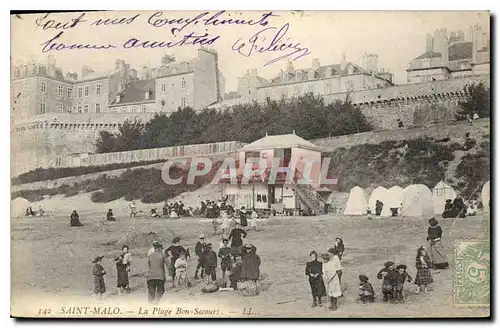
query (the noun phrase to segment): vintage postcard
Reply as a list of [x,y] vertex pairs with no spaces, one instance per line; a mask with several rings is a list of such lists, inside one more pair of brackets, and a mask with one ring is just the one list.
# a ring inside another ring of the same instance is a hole
[[490,317],[490,87],[491,83],[490,16],[489,11],[177,11],[159,10],[46,13],[11,13],[11,316],[35,318],[483,318]]

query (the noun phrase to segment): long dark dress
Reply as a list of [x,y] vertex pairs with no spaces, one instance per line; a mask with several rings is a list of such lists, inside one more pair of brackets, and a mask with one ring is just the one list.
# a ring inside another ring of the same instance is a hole
[[70,224],[72,227],[79,226],[83,226],[83,225],[79,220],[79,215],[75,212],[73,212],[70,217]]
[[[312,295],[316,297],[326,296],[326,291],[322,275],[322,263],[316,260],[307,262],[306,266],[305,273],[309,278],[309,282],[311,290]],[[318,277],[311,277],[311,274],[318,274]]]
[[449,266],[447,258],[445,254],[441,239],[443,233],[441,228],[438,224],[438,226],[428,228],[428,235],[427,239],[429,243],[429,254],[431,265],[434,269],[443,269]]
[[128,263],[126,264],[123,263],[124,255],[120,255],[116,260],[117,278],[117,287],[120,288],[124,288],[128,286],[129,284],[129,278],[127,269],[129,265]]

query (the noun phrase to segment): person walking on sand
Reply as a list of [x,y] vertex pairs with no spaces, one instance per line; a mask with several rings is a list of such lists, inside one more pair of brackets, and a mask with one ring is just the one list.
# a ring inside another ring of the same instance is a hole
[[165,292],[165,286],[166,276],[165,271],[169,266],[168,259],[166,255],[163,251],[163,247],[157,240],[152,243],[154,250],[148,257],[148,267],[147,280],[148,296],[148,300],[150,304],[158,304]]
[[103,295],[106,291],[105,281],[104,280],[104,276],[106,272],[101,264],[101,262],[104,256],[96,256],[92,262],[94,264],[93,268],[94,286],[94,298],[97,299],[102,299]]
[[322,297],[326,295],[326,291],[324,283],[323,278],[322,262],[318,261],[318,254],[314,250],[310,253],[311,261],[306,263],[305,274],[308,278],[309,283],[313,300],[311,307],[322,306]]
[[323,264],[322,268],[323,272],[323,277],[325,284],[327,295],[330,300],[330,304],[329,309],[333,310],[333,311],[337,310],[337,299],[342,295],[339,277],[338,278],[338,273],[341,268],[339,259],[337,255],[332,255],[329,253],[322,254]]
[[443,269],[448,268],[449,264],[445,254],[443,245],[441,240],[443,232],[438,222],[434,217],[428,220],[429,224],[427,241],[429,242],[429,255],[431,263],[431,267],[434,269]]
[[130,218],[135,218],[137,214],[137,210],[136,208],[135,201],[133,201],[129,204],[130,214]]
[[240,224],[236,222],[234,229],[230,232],[228,240],[231,242],[231,255],[234,257],[242,255],[243,253],[242,246],[243,248],[243,239],[247,237],[247,232],[242,229],[241,228]]
[[427,286],[434,282],[430,271],[431,261],[424,246],[422,246],[417,250],[416,263],[417,273],[415,279],[415,283],[418,287],[417,288],[416,293],[419,293],[422,286],[424,293],[428,293]]
[[175,286],[175,276],[176,278],[175,261],[181,256],[179,255],[184,254],[186,258],[190,255],[189,254],[185,248],[180,245],[180,237],[174,237],[172,241],[172,245],[171,245],[165,250],[165,254],[170,257],[169,258],[171,264],[169,268],[169,273],[172,278],[172,288],[176,287]]
[[122,252],[119,256],[115,258],[117,273],[117,287],[120,295],[129,289],[129,276],[131,260],[131,256],[129,252],[129,248],[126,244],[122,248]]

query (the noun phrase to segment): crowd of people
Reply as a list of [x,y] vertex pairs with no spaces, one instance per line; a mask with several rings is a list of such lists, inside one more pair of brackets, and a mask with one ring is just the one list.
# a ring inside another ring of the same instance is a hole
[[[417,249],[415,261],[416,275],[414,280],[408,271],[408,267],[404,264],[397,264],[388,260],[377,274],[377,279],[382,280],[381,290],[383,302],[404,303],[406,298],[404,291],[404,284],[414,282],[417,286],[415,293],[423,292],[428,293],[428,286],[434,282],[431,269],[445,269],[449,267],[441,240],[443,231],[435,217],[428,220],[429,225],[427,233],[428,247],[421,246]],[[345,247],[341,238],[337,237],[334,246],[321,255],[322,262],[318,260],[318,254],[315,250],[310,253],[311,259],[306,265],[305,272],[309,282],[313,300],[312,307],[322,306],[322,297],[328,297],[330,304],[328,308],[335,311],[338,307],[337,299],[342,296],[341,284],[342,278],[342,267],[341,262]],[[367,275],[361,274],[359,278],[359,289],[357,301],[363,303],[370,303],[375,302],[375,291]]]
[[[255,246],[244,241],[248,234],[237,221],[227,235],[227,239],[223,234],[217,254],[212,243],[207,242],[203,234],[199,236],[199,240],[195,246],[195,254],[197,258],[197,264],[193,280],[203,279],[203,292],[212,292],[220,289],[227,290],[239,290],[244,295],[256,295],[258,291],[257,282],[259,278],[261,261]],[[187,274],[191,256],[189,250],[180,244],[180,237],[174,237],[171,245],[166,248],[158,241],[154,241],[147,255],[148,262],[147,285],[149,303],[158,303],[164,294],[167,274],[172,278],[172,288],[189,288],[194,286]],[[120,254],[114,258],[116,269],[117,282],[116,286],[120,294],[130,291],[129,280],[129,273],[131,269],[132,258],[128,246],[124,245]],[[93,260],[94,294],[95,299],[101,299],[106,290],[104,276],[106,272],[102,265],[103,256],[98,256]],[[222,279],[217,281],[217,273],[219,266]]]

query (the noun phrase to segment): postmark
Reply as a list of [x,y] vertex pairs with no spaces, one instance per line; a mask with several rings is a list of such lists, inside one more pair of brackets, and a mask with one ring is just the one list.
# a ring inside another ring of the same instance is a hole
[[455,242],[455,256],[454,279],[454,302],[455,306],[465,306],[490,307],[490,242],[487,240],[459,240]]

